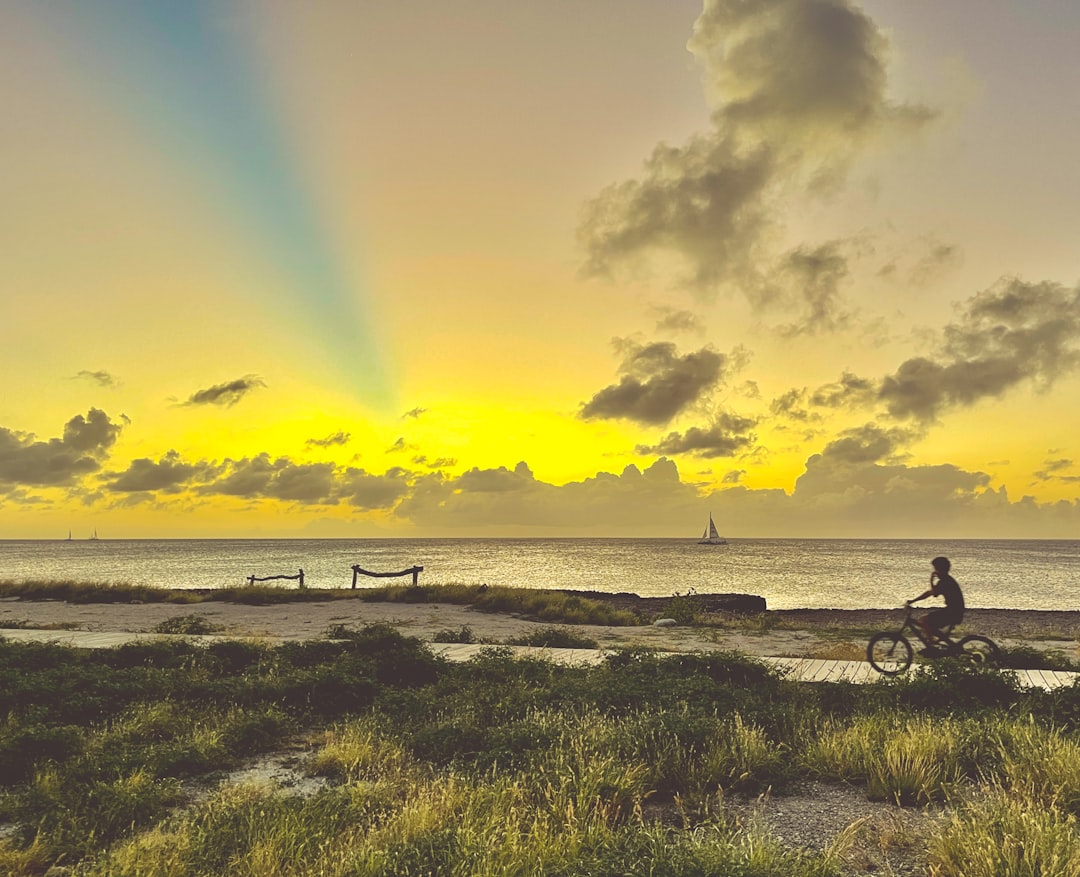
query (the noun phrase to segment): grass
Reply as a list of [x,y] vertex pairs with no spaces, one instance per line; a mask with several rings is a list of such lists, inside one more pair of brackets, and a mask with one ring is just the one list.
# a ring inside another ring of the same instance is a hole
[[[779,801],[805,777],[851,785],[868,798],[944,809],[941,820],[927,820],[913,837],[898,829],[874,842],[917,858],[928,873],[944,875],[1080,874],[1080,687],[1022,692],[1008,674],[942,662],[916,676],[864,686],[792,683],[753,660],[733,654],[663,656],[644,650],[619,652],[595,667],[571,667],[492,651],[464,664],[449,664],[384,625],[340,632],[340,640],[291,643],[275,648],[232,640],[199,647],[178,640],[96,651],[0,641],[0,822],[15,826],[0,836],[0,874],[37,877],[57,865],[80,875],[373,875],[442,873],[512,875],[692,874],[841,876],[856,856],[861,822],[820,851],[793,850],[761,825],[736,819],[730,800],[767,793]],[[330,784],[310,796],[270,785],[214,785],[215,777],[255,755],[293,751],[303,741],[302,767]]]
[[558,591],[479,585],[392,585],[359,589],[284,588],[260,585],[211,589],[170,589],[122,583],[83,582],[50,580],[23,581],[1,580],[0,597],[34,600],[60,600],[72,603],[171,603],[191,605],[207,602],[219,602],[263,605],[355,599],[370,602],[441,603],[466,605],[483,612],[514,614],[532,620],[564,624],[586,624],[624,626],[643,623],[634,613],[615,609],[600,601]]

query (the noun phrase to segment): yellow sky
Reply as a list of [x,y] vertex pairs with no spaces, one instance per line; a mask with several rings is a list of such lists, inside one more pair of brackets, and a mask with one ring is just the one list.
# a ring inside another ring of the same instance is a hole
[[1080,271],[1076,123],[1068,102],[1080,79],[1071,58],[1080,12],[1060,3],[1031,12],[1003,0],[936,5],[810,0],[508,4],[475,0],[445,7],[207,0],[135,10],[117,0],[55,5],[16,0],[0,10],[0,192],[0,362],[0,538],[53,538],[94,529],[113,538],[191,536],[694,535],[712,510],[726,536],[928,536],[1070,538],[1077,534],[1080,475]]

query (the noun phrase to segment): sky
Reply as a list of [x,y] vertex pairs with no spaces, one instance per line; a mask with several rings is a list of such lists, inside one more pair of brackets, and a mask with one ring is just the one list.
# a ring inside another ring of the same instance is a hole
[[0,24],[0,538],[405,537],[698,537],[711,513],[726,537],[1076,538],[1080,532],[1080,120],[1078,116],[1080,4],[976,0],[931,3],[831,0],[581,0],[378,3],[361,0],[3,0]]

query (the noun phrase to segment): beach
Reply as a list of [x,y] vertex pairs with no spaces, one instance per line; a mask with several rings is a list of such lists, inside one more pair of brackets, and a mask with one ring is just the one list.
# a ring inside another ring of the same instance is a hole
[[[15,627],[149,633],[164,621],[182,616],[199,615],[219,633],[240,637],[293,640],[325,638],[333,626],[358,629],[369,624],[390,624],[402,634],[430,642],[446,632],[469,628],[475,642],[503,643],[530,634],[547,624],[513,615],[482,612],[466,606],[444,603],[398,603],[349,600],[257,606],[212,601],[191,605],[147,603],[101,603],[75,604],[57,600],[25,600],[5,597],[0,600],[0,627]],[[596,641],[600,648],[646,647],[662,651],[733,651],[753,656],[808,657],[858,657],[871,630],[897,628],[903,617],[902,610],[791,609],[765,612],[763,616],[704,616],[702,623],[661,627],[652,625],[630,626],[570,625],[575,632]],[[957,633],[988,635],[1004,646],[1024,645],[1035,649],[1059,651],[1071,659],[1080,659],[1080,612],[988,609],[971,609]]]

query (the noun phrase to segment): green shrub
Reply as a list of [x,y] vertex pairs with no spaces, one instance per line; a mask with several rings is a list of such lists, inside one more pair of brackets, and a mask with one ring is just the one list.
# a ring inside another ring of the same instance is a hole
[[224,630],[223,626],[212,623],[203,615],[195,614],[174,616],[158,623],[153,629],[154,633],[167,634],[202,635],[215,633]]
[[432,641],[438,643],[453,643],[470,644],[476,642],[474,634],[470,626],[462,626],[459,630],[455,631],[450,629],[445,629],[438,632],[432,637]]
[[546,626],[525,635],[509,639],[506,643],[513,645],[553,648],[591,649],[598,649],[598,642],[569,628],[558,626]]

